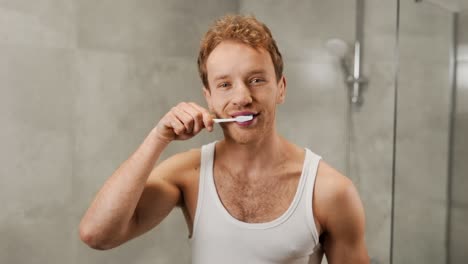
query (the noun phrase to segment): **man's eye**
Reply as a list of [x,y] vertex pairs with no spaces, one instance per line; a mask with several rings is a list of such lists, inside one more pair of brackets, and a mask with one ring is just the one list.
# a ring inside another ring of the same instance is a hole
[[223,82],[225,83],[220,83],[218,86],[218,87],[223,88],[225,88],[229,86],[229,83]]
[[254,84],[258,83],[263,82],[263,79],[259,78],[253,78],[251,81],[252,84]]

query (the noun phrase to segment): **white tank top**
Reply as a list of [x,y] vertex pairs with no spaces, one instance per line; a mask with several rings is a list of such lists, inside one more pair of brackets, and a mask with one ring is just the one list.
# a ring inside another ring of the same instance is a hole
[[297,190],[293,200],[286,212],[278,218],[272,221],[264,223],[247,223],[234,218],[223,205],[218,195],[213,178],[213,163],[216,141],[202,147],[201,154],[201,165],[199,181],[199,191],[192,238],[188,238],[192,248],[192,264],[237,264],[241,263],[258,264],[310,264],[321,263],[323,252],[319,239],[313,216],[312,203],[313,190],[319,162],[321,157],[306,148],[306,153],[302,171]]

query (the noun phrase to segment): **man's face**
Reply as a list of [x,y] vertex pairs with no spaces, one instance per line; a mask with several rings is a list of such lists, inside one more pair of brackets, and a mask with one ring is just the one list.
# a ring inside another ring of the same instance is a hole
[[254,115],[253,120],[242,123],[233,122],[222,125],[225,136],[239,143],[247,143],[264,136],[275,129],[275,116],[276,104],[284,102],[286,84],[284,76],[277,82],[272,60],[268,52],[263,49],[257,50],[242,43],[231,41],[223,41],[210,54],[206,63],[209,87],[204,88],[204,94],[211,111],[219,118],[229,118],[241,115]]

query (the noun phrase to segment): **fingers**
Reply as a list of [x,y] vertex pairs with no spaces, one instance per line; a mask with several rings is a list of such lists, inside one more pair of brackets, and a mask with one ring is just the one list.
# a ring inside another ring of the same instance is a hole
[[203,128],[207,128],[209,131],[213,131],[213,122],[212,118],[210,114],[207,110],[200,106],[194,103],[189,103],[181,102],[177,106],[172,108],[170,112],[171,114],[171,125],[174,129],[174,133],[178,135],[186,134],[190,134],[194,135],[200,132]]
[[194,124],[195,121],[194,121],[193,117],[182,108],[180,107],[174,107],[170,110],[173,114],[183,126],[185,128],[185,132],[190,134],[191,133],[193,132]]
[[186,112],[185,113],[191,117],[191,120],[193,120],[193,133],[196,134],[203,128],[204,128],[203,121],[203,114],[197,109],[188,103],[181,103],[182,110]]
[[206,109],[200,106],[195,103],[189,103],[190,105],[202,113],[204,127],[208,129],[209,131],[213,131],[213,127],[214,123],[213,118],[209,111]]
[[169,121],[169,125],[165,125],[172,129],[175,134],[179,136],[185,133],[186,128],[182,122],[173,112],[169,112],[167,115],[169,118],[168,123]]

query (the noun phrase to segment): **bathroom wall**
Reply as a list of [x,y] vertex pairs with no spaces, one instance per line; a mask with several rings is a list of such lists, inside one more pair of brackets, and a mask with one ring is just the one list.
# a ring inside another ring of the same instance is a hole
[[399,55],[396,148],[395,207],[393,263],[445,263],[447,253],[445,245],[446,236],[448,167],[451,97],[452,88],[451,81],[451,59],[453,18],[451,12],[436,5],[424,2],[400,1]]
[[362,52],[363,56],[363,76],[367,78],[368,82],[364,87],[362,106],[352,109],[351,120],[351,129],[350,177],[356,181],[366,210],[366,221],[367,243],[372,263],[390,263],[391,211],[392,191],[391,187],[392,177],[393,144],[395,73],[395,59],[397,7],[396,1],[376,0],[364,1],[363,34]]
[[458,38],[457,49],[457,83],[455,92],[456,96],[455,103],[452,154],[453,159],[451,164],[452,168],[452,181],[451,185],[450,232],[449,251],[451,264],[459,264],[466,263],[468,256],[468,247],[465,240],[468,235],[468,229],[466,224],[468,221],[468,195],[466,190],[468,190],[468,165],[466,161],[468,160],[468,141],[465,139],[468,134],[468,9],[459,12],[457,38]]
[[1,0],[0,6],[0,119],[2,124],[0,132],[0,161],[0,197],[3,209],[0,214],[0,263],[60,263],[65,260],[74,258],[76,231],[72,226],[74,221],[73,172],[74,139],[73,118],[73,93],[77,87],[74,65],[76,40],[74,16],[75,10],[72,1],[7,1]]

